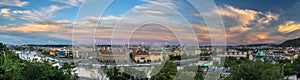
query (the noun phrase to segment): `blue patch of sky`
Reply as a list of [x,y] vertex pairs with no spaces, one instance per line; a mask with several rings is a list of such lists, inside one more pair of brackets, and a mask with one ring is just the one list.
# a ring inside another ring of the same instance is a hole
[[122,16],[128,11],[132,9],[136,6],[144,4],[148,4],[147,3],[140,0],[129,0],[131,1],[125,0],[116,0],[113,2],[112,3],[103,14],[103,16],[111,16],[109,15],[118,16]]
[[298,2],[300,0],[287,0],[289,1],[283,0],[270,0],[272,1],[268,0],[214,0],[217,5],[229,5],[242,9],[247,9],[259,11],[264,12],[270,11],[274,13],[280,13],[289,8],[294,4]]

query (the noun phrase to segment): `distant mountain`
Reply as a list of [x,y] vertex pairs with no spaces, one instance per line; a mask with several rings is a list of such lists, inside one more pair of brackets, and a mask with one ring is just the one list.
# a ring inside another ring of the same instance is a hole
[[300,47],[300,38],[296,38],[296,39],[287,40],[280,44],[279,46],[284,47]]
[[43,47],[67,47],[72,45],[59,44],[52,44],[54,45],[50,44],[45,45],[33,44],[26,44],[28,45],[24,45],[22,46],[27,46],[38,47],[36,46]]
[[273,46],[274,47],[280,45],[277,43],[262,43],[258,44],[249,44],[237,45],[237,47],[256,47],[269,46]]
[[266,46],[270,45],[271,44],[263,43],[261,44],[249,44],[237,45],[237,47],[253,47]]

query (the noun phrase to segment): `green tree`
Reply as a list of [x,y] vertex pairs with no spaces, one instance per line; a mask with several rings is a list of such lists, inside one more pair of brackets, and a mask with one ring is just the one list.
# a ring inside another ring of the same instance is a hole
[[231,74],[225,79],[228,80],[280,80],[284,77],[281,74],[281,65],[277,64],[273,64],[266,62],[261,62],[259,61],[255,63],[248,62],[242,63],[231,67]]
[[151,80],[173,80],[175,77],[177,72],[177,68],[176,64],[175,64],[171,61],[166,61],[164,67],[160,70],[161,71],[152,77],[151,76]]
[[120,71],[119,73],[119,69],[117,67],[113,67],[113,68],[108,69],[105,71],[107,75],[107,78],[108,76],[110,80],[128,80],[125,76],[124,77]]
[[175,80],[194,80],[195,78],[194,77],[196,76],[195,72],[189,71],[179,71],[176,76]]
[[297,76],[300,76],[300,64],[299,66],[300,62],[300,55],[298,58],[292,61],[294,63],[286,62],[282,63],[282,65],[285,64],[284,69],[284,75],[286,76],[290,75],[297,74]]
[[195,80],[204,80],[203,71],[201,67],[202,66],[198,66],[198,68],[195,78]]
[[225,58],[224,67],[228,67],[226,68],[231,67],[235,65],[239,65],[237,64],[252,62],[246,58],[239,58],[239,59],[235,57],[227,57]]
[[124,67],[124,72],[122,73],[123,75],[126,71],[126,75],[127,73],[130,74],[130,77],[128,77],[129,80],[131,76],[132,79],[133,78],[137,78],[140,79],[148,77],[147,76],[146,72],[142,71],[140,71],[131,67]]
[[79,78],[75,75],[72,75],[72,69],[74,68],[69,65],[65,66],[61,68],[55,67],[51,65],[48,61],[42,61],[42,62],[34,60],[30,61],[23,60],[19,58],[19,56],[15,54],[7,48],[1,42],[0,45],[0,80],[75,80]]

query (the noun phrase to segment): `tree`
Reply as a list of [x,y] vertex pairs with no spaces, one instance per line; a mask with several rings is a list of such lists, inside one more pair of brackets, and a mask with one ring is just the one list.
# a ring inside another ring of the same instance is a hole
[[177,72],[177,68],[176,64],[175,64],[171,61],[166,61],[164,67],[160,70],[161,71],[152,77],[151,76],[151,80],[173,80],[175,77]]
[[193,72],[191,71],[179,71],[176,76],[175,80],[193,80],[196,78],[193,78],[197,75]]
[[239,59],[235,57],[227,57],[225,58],[224,67],[231,67],[235,65],[239,65],[237,64],[252,62],[246,58],[241,58]]
[[134,68],[130,67],[124,67],[123,70],[124,68],[124,72],[122,73],[126,73],[125,72],[129,74],[131,75],[129,76],[133,76],[132,77],[141,79],[142,78],[146,78],[147,76],[146,72],[138,70]]
[[297,76],[300,76],[300,64],[299,66],[300,62],[300,55],[297,59],[293,60],[293,63],[287,62],[281,64],[286,64],[284,67],[284,75],[286,76],[290,75],[297,74]]
[[117,67],[113,67],[113,68],[108,69],[105,71],[107,75],[107,78],[108,76],[110,80],[128,80],[125,76],[124,77],[120,71],[119,73],[119,69]]
[[106,71],[107,76],[111,79],[113,79],[122,73],[119,72],[119,69],[115,67],[114,67],[112,68],[111,68],[107,70]]
[[[61,68],[55,67],[51,65],[48,61],[44,61],[40,62],[35,60],[29,61],[24,60],[20,59],[18,55],[15,54],[7,48],[1,43],[0,42],[0,47],[2,50],[0,50],[0,80],[75,80],[79,78],[75,75],[72,75],[72,68],[74,67],[69,66],[65,66]],[[4,50],[5,51],[5,55],[4,55],[3,51]]]
[[201,67],[202,66],[198,66],[198,69],[196,73],[195,80],[204,80],[203,71]]
[[259,61],[255,63],[248,62],[242,63],[231,67],[231,74],[225,79],[228,80],[280,80],[284,77],[281,74],[281,65],[277,64],[273,64],[266,62],[261,62]]

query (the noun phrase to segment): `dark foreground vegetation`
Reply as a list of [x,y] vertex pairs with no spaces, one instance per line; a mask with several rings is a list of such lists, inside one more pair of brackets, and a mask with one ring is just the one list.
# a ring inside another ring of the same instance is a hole
[[18,55],[15,54],[11,51],[4,45],[1,42],[0,45],[0,80],[74,80],[78,79],[78,77],[72,74],[74,66],[72,66],[69,64],[64,64],[64,66],[60,68],[52,66],[48,61],[39,61],[33,60],[29,61],[20,59]]
[[300,76],[300,60],[299,58],[292,61],[287,61],[283,60],[275,63],[274,62],[262,61],[257,60],[259,61],[254,62],[246,58],[240,58],[240,59],[233,57],[227,57],[224,64],[224,67],[231,68],[230,73],[229,71],[230,75],[224,80],[280,80],[284,79],[284,76],[295,75]]

